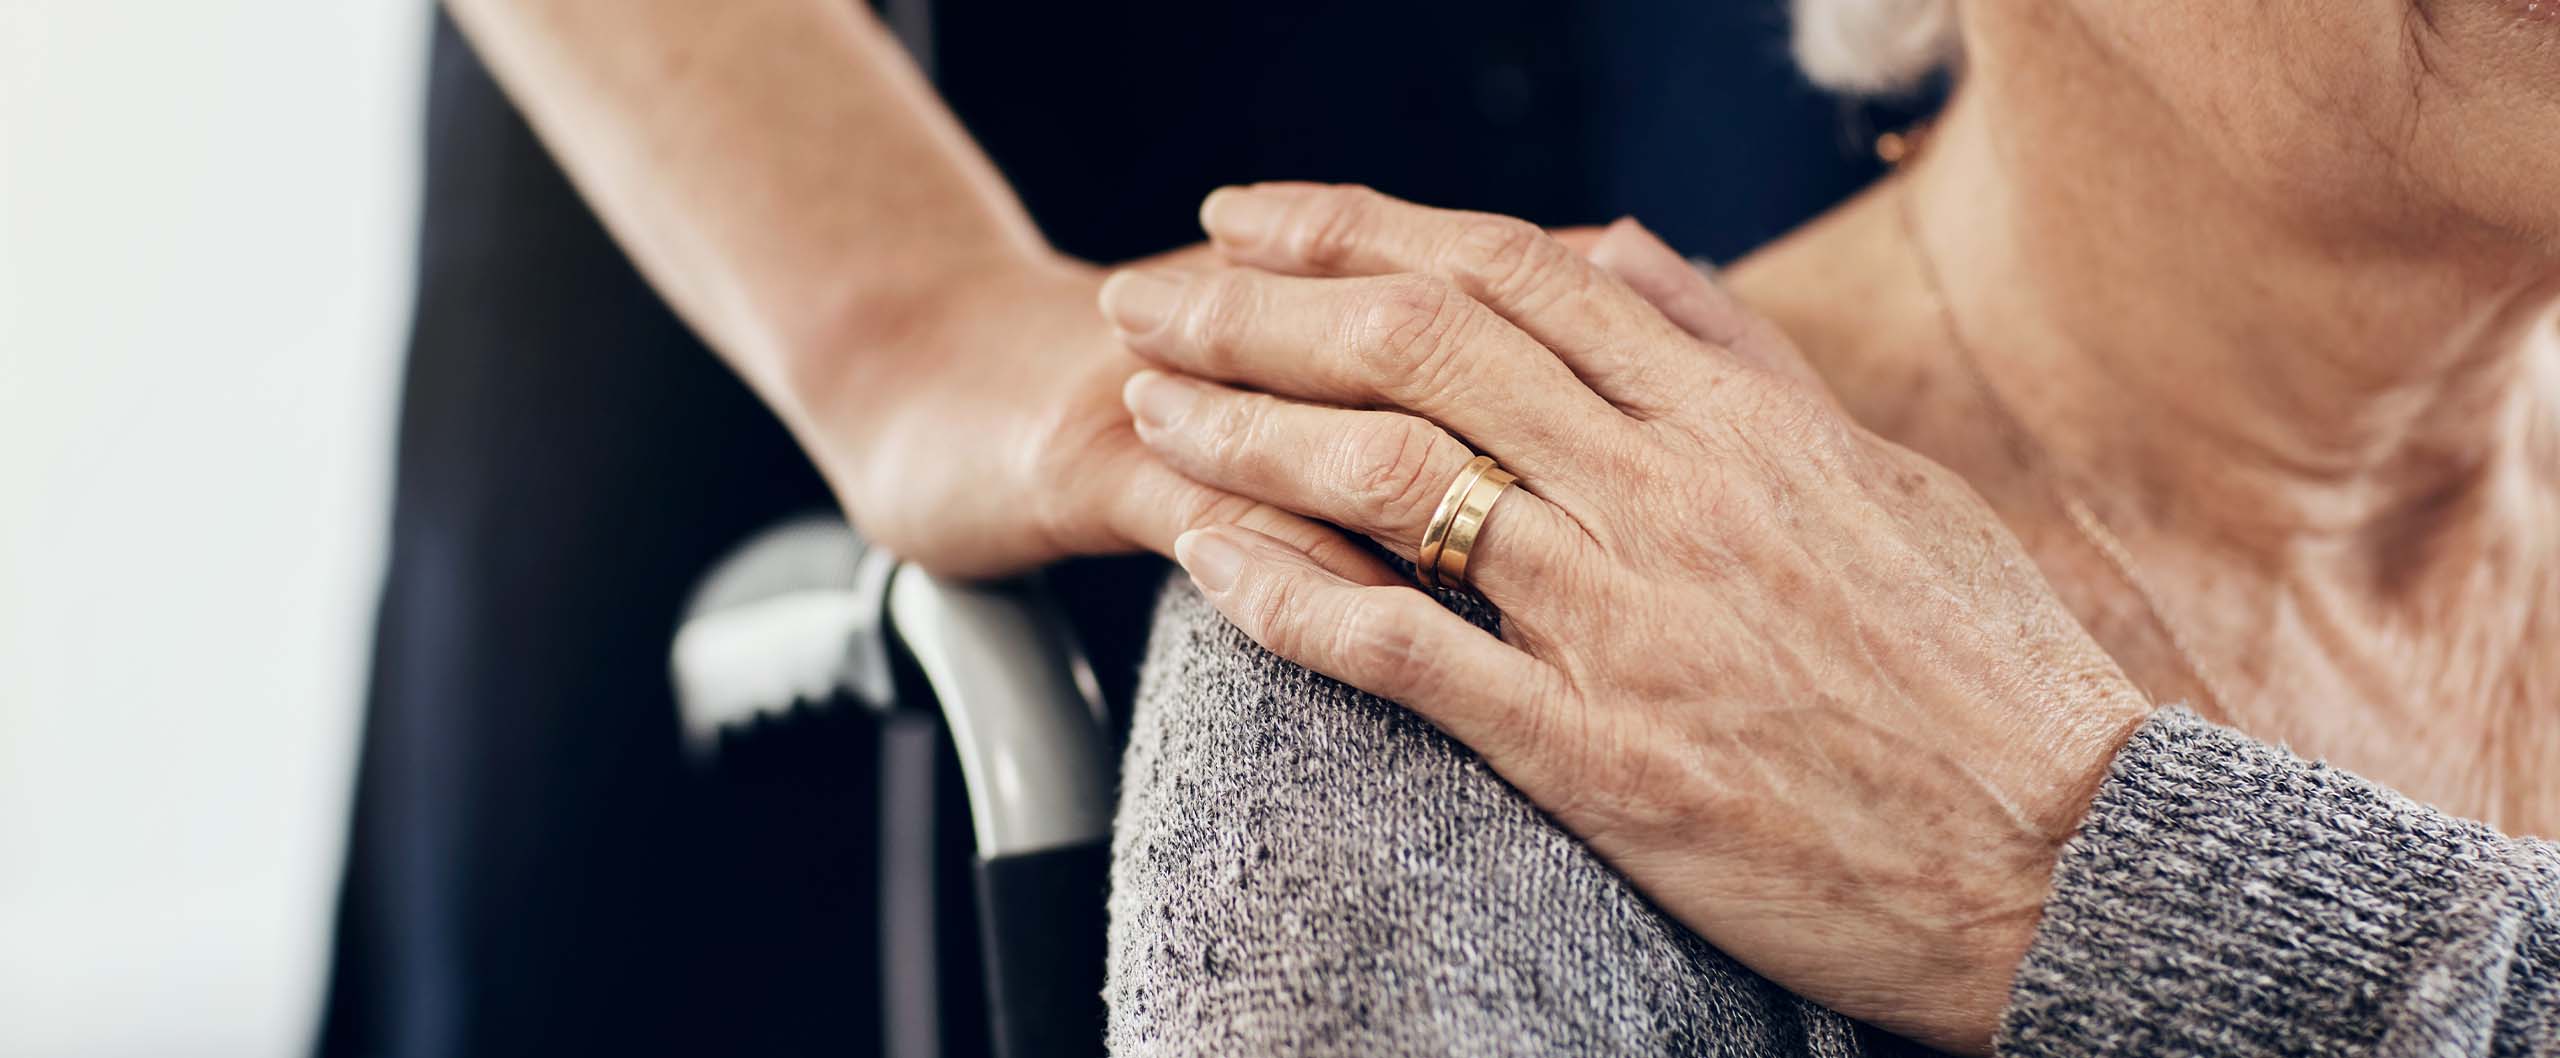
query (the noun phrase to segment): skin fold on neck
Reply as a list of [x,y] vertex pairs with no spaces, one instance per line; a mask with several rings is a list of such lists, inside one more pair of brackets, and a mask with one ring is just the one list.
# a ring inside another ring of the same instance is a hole
[[1923,159],[1907,174],[1929,246],[1949,280],[1944,296],[1974,334],[1974,356],[2060,460],[2084,477],[2117,483],[2112,496],[2144,520],[2173,521],[2236,546],[2294,559],[2402,551],[2412,537],[2432,537],[2430,519],[2481,517],[2479,501],[2533,465],[2534,423],[2553,414],[2552,359],[2559,350],[2560,262],[2528,243],[2461,229],[2374,231],[2238,185],[2196,147],[2128,120],[2100,130],[1998,98],[1996,84],[1969,91],[1950,110]]
[[[1977,66],[1904,173],[1726,272],[1735,292],[1790,332],[1862,424],[1964,473],[2003,512],[2097,636],[2159,700],[2196,700],[2198,690],[2110,574],[2058,525],[2031,458],[2002,446],[1957,359],[1898,213],[1905,193],[1982,375],[2157,581],[2183,631],[2221,654],[2208,660],[2244,691],[2225,720],[2374,775],[2453,810],[2536,833],[2558,829],[2541,749],[2560,742],[2560,666],[2534,661],[2560,645],[2560,312],[2560,254],[2384,186],[2387,169],[2295,172],[2278,182],[2239,168],[2131,77],[2112,79],[2102,52],[2044,43],[2034,69]],[[2437,743],[2413,750],[2411,730]]]

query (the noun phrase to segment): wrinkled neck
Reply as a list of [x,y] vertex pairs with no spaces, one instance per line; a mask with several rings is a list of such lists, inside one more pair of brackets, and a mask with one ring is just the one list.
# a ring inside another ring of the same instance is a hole
[[1985,376],[2054,460],[2145,520],[2271,550],[2359,542],[2394,545],[2448,529],[2433,522],[2494,518],[2504,491],[2532,474],[2538,437],[2549,427],[2560,347],[2560,265],[2539,249],[2450,225],[2428,231],[2380,225],[2277,202],[2218,168],[2203,145],[2132,101],[2102,129],[2086,124],[2087,100],[2045,102],[1996,81],[1967,84],[1905,175],[1919,240],[1943,276],[1943,295]]

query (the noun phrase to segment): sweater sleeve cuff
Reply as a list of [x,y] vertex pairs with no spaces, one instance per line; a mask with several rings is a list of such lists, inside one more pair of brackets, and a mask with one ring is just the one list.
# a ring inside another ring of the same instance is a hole
[[2170,708],[2148,721],[2119,753],[2079,832],[2060,855],[2043,920],[2014,981],[1998,1042],[1999,1054],[2023,1056],[2443,1053],[2423,1039],[2448,1026],[2495,1024],[2500,996],[2477,985],[2499,956],[2461,938],[2481,923],[2458,920],[2528,902],[2548,860],[2480,825],[2451,818],[2373,784]]

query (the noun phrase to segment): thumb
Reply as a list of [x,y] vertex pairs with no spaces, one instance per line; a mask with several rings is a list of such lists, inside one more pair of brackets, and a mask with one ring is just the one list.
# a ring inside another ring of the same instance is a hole
[[1720,347],[1744,361],[1807,386],[1836,404],[1827,386],[1781,330],[1745,306],[1713,280],[1711,267],[1685,258],[1631,217],[1614,222],[1590,245],[1586,255],[1597,266],[1620,279],[1674,323],[1701,340]]

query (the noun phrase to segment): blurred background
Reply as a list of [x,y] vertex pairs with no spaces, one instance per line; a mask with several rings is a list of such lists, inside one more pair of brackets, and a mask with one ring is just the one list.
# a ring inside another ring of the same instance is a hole
[[414,0],[0,0],[0,1055],[293,1054],[308,1047],[321,989],[381,562],[400,340],[407,324],[427,6]]
[[[816,708],[711,762],[682,748],[665,650],[696,583],[720,556],[776,520],[831,506],[806,456],[631,269],[452,25],[423,0],[0,0],[0,1056],[875,1052],[879,1040],[944,1042],[900,1053],[979,1054],[1000,1022],[1079,1054],[1086,1044],[986,999],[969,825],[956,771],[926,696],[901,713]],[[1788,59],[1779,1],[1302,0],[1270,4],[895,0],[878,6],[1059,251],[1108,263],[1195,241],[1198,196],[1221,183],[1274,178],[1360,181],[1423,200],[1578,224],[1637,214],[1684,251],[1724,260],[1762,243],[1875,175],[1864,131],[1899,121],[1851,111],[1805,85]],[[1124,707],[1161,563],[1120,557],[1052,569],[1108,696]],[[1072,922],[1032,915],[1031,951],[1085,943],[1068,971],[1099,982],[1101,833],[1077,861],[1092,890],[1014,882],[1074,899]],[[846,194],[893,194],[908,174],[867,169],[857,135],[845,140]],[[1057,1023],[1099,1029],[1099,985],[1057,988]],[[890,791],[891,758],[915,762],[916,789]],[[734,81],[665,82],[715,96]]]

